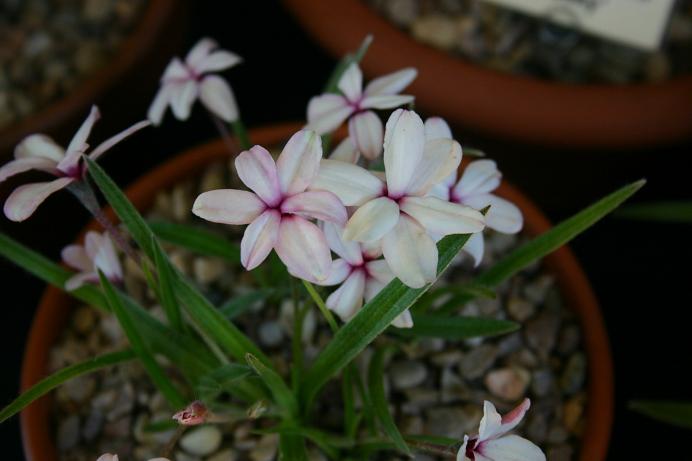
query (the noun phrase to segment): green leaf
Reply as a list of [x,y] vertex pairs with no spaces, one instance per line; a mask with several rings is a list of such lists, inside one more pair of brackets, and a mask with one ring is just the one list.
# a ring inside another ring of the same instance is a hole
[[476,337],[485,337],[501,335],[518,330],[521,326],[511,321],[488,318],[472,317],[450,317],[439,315],[429,315],[417,314],[413,316],[414,324],[413,328],[401,329],[391,328],[392,333],[405,336],[442,338],[450,340],[458,340]]
[[403,439],[417,442],[421,442],[450,447],[457,446],[462,442],[458,439],[440,436],[422,435],[412,435],[406,434]]
[[133,319],[123,305],[119,296],[107,278],[99,271],[99,275],[106,299],[117,318],[132,347],[154,384],[174,409],[184,407],[187,400],[180,394],[171,381],[157,362],[151,351],[141,337]]
[[158,238],[173,245],[187,249],[197,254],[221,258],[235,265],[239,264],[240,258],[240,250],[239,245],[217,234],[201,228],[197,226],[158,221],[149,222],[150,228]]
[[133,205],[126,196],[116,184],[96,162],[85,156],[84,158],[88,166],[88,172],[101,191],[108,202],[120,220],[126,227],[139,246],[152,261],[154,260],[154,250],[152,246],[153,233],[145,221]]
[[631,409],[656,420],[673,425],[689,429],[692,429],[692,402],[670,401],[634,401],[629,404]]
[[22,410],[34,401],[69,380],[79,376],[134,359],[136,355],[131,349],[101,355],[89,360],[72,365],[62,369],[47,377],[35,384],[0,411],[0,423],[2,423]]
[[243,294],[231,299],[222,305],[219,310],[227,319],[231,320],[241,315],[251,309],[253,305],[268,298],[274,294],[277,291],[273,289],[261,289]]
[[[313,365],[304,376],[302,391],[302,396],[305,402],[311,402],[318,391],[331,377],[335,375],[365,348],[370,343],[389,326],[396,317],[414,304],[420,296],[428,290],[432,284],[416,289],[410,288],[396,279],[391,282],[374,298],[361,309],[356,316],[338,330],[333,339],[317,357]],[[438,243],[438,266],[437,271],[438,277],[442,274],[467,241],[470,235],[452,235],[446,237]]]
[[[477,277],[474,282],[478,284],[490,287],[496,287],[502,282],[536,261],[544,257],[570,241],[615,209],[635,193],[645,184],[645,180],[641,180],[623,187],[600,200],[557,225],[548,231],[521,246],[513,251]],[[454,311],[458,305],[474,298],[470,295],[459,297],[457,305],[450,305],[444,309],[439,309],[438,313],[449,313]]]
[[290,434],[280,434],[279,451],[280,455],[279,459],[282,461],[307,461],[308,459],[304,438],[298,435]]
[[462,300],[469,296],[479,298],[492,299],[496,298],[496,294],[493,288],[472,282],[459,285],[449,285],[429,290],[412,308],[412,312],[421,313],[425,313],[433,306],[435,302],[445,297],[450,297],[438,308],[444,310],[445,306],[453,304],[458,306],[460,298]]
[[384,361],[386,349],[380,348],[375,353],[370,362],[368,374],[368,385],[373,405],[373,409],[376,416],[379,420],[385,433],[387,434],[399,451],[410,455],[410,451],[396,425],[389,411],[388,404],[385,393],[384,384]]
[[252,374],[252,370],[248,366],[237,364],[226,364],[201,377],[197,385],[196,389],[200,400],[207,402],[211,402],[215,400],[224,392],[228,392],[234,384],[238,381],[246,378]]
[[168,259],[158,242],[154,237],[152,240],[152,246],[154,250],[154,260],[159,283],[158,288],[159,299],[166,316],[171,327],[180,332],[184,331],[183,328],[183,322],[179,306],[174,294],[175,275]]
[[249,352],[246,356],[246,361],[260,377],[271,392],[275,402],[282,412],[286,419],[292,419],[298,416],[299,412],[299,406],[294,394],[286,384],[279,374],[269,367],[264,364]]
[[686,201],[663,201],[659,202],[642,203],[629,205],[623,207],[615,213],[615,216],[628,219],[637,220],[662,222],[677,223],[692,223],[692,202]]

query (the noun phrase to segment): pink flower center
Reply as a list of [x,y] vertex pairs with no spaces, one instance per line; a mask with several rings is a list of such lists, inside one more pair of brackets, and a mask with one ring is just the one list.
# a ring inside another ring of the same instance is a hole
[[477,440],[477,439],[469,439],[466,448],[466,457],[473,461],[475,461],[476,446]]

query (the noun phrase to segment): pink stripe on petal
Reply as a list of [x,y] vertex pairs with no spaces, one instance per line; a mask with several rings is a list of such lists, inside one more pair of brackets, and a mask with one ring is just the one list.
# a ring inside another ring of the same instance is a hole
[[231,189],[220,189],[202,193],[198,196],[193,205],[192,212],[196,215],[206,220],[219,223],[234,225],[248,224],[257,218],[266,208],[266,204],[251,192]]
[[365,111],[353,116],[349,120],[349,133],[358,150],[367,158],[372,160],[378,157],[382,152],[383,145],[384,127],[379,117],[373,111]]
[[238,119],[239,113],[236,100],[232,90],[228,83],[221,77],[215,75],[211,75],[204,78],[200,85],[200,92],[199,96],[201,101],[206,108],[214,114],[223,120],[230,123]]
[[531,404],[530,399],[526,398],[518,406],[508,413],[502,416],[501,421],[501,433],[506,433],[514,429],[522,420],[530,408]]
[[328,278],[332,263],[330,251],[323,233],[316,225],[298,216],[284,216],[281,220],[279,235],[275,248],[277,253],[292,275],[319,284]]
[[241,180],[245,185],[251,189],[269,206],[275,206],[279,204],[282,198],[279,183],[277,168],[276,164],[270,153],[263,147],[256,145],[248,151],[244,151],[236,157],[235,164],[236,169]]
[[331,192],[325,191],[307,191],[287,197],[281,205],[281,211],[284,213],[296,214],[309,219],[311,218],[343,225],[347,221],[348,217],[346,209],[337,196]]
[[255,219],[246,229],[241,242],[241,262],[247,270],[251,270],[257,267],[264,261],[276,244],[279,234],[281,219],[280,213],[275,210],[267,210]]
[[42,157],[26,157],[11,161],[4,165],[0,169],[0,183],[10,177],[30,170],[39,170],[48,172],[53,174],[57,174],[56,163],[52,160]]
[[296,133],[289,139],[277,160],[277,168],[280,188],[284,195],[292,195],[305,191],[317,174],[322,156],[322,144],[320,136],[312,130],[301,130]]
[[27,184],[16,188],[7,199],[4,205],[4,212],[8,219],[18,222],[23,221],[30,217],[39,205],[51,194],[65,187],[75,180],[72,178],[63,177],[49,182]]

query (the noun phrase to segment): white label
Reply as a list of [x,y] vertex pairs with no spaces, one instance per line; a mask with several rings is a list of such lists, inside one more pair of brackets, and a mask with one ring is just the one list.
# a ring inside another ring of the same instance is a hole
[[521,11],[569,27],[635,47],[650,50],[659,48],[666,28],[667,22],[675,0],[485,0],[485,1]]

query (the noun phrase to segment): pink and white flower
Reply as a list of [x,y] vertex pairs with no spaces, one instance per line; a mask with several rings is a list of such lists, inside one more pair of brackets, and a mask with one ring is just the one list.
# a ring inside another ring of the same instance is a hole
[[344,121],[348,120],[350,137],[360,153],[370,160],[374,159],[382,153],[383,137],[383,124],[377,114],[370,109],[391,109],[414,101],[414,96],[398,94],[415,79],[417,72],[415,68],[408,68],[374,79],[363,90],[363,76],[358,64],[353,63],[344,72],[337,85],[342,94],[328,93],[313,97],[309,102],[307,111],[308,127],[321,135],[336,130]]
[[70,245],[64,248],[61,254],[63,261],[69,266],[80,271],[66,282],[65,288],[70,291],[74,290],[86,283],[99,283],[99,277],[98,272],[100,271],[112,282],[117,283],[123,280],[122,269],[115,248],[111,239],[106,233],[102,234],[91,230],[86,234],[84,245]]
[[[119,461],[118,455],[114,454],[107,453],[100,456],[98,457],[96,461]],[[158,457],[157,458],[153,458],[148,461],[169,461],[169,458]]]
[[176,57],[168,65],[161,79],[161,87],[155,97],[148,111],[148,117],[155,126],[160,124],[166,109],[169,104],[175,117],[179,120],[186,120],[190,115],[192,106],[197,98],[212,113],[227,122],[232,122],[238,119],[238,109],[234,94],[229,84],[221,77],[212,73],[228,69],[241,62],[241,58],[233,53],[225,50],[217,49],[218,45],[213,39],[203,38],[188,53],[183,61]]
[[530,407],[530,399],[525,399],[521,404],[509,413],[503,416],[498,413],[491,402],[485,400],[484,407],[484,415],[480,423],[479,434],[471,438],[465,435],[464,440],[457,454],[457,461],[545,461],[545,455],[538,446],[528,440],[516,435],[508,435],[521,421]]
[[[502,175],[494,161],[486,159],[481,159],[469,163],[464,170],[459,179],[456,170],[442,182],[431,189],[430,194],[448,201],[465,205],[480,210],[490,206],[485,216],[486,227],[502,233],[511,234],[519,233],[523,226],[523,216],[518,207],[505,199],[490,193],[500,186]],[[452,139],[451,131],[443,118],[433,117],[426,120],[425,125],[426,139]],[[476,267],[482,261],[484,250],[484,238],[482,232],[472,235],[463,250],[473,257]]]
[[348,207],[358,207],[346,224],[342,238],[359,242],[382,241],[383,254],[393,273],[406,285],[417,289],[435,280],[437,273],[438,254],[436,245],[430,235],[466,234],[480,232],[484,227],[484,218],[481,213],[467,206],[428,196],[430,189],[456,170],[461,160],[461,145],[450,139],[425,140],[423,121],[415,112],[399,109],[392,114],[387,122],[384,143],[385,180],[356,165],[329,159],[321,161],[319,173],[310,188],[332,191]]
[[[385,260],[381,259],[382,253],[379,241],[369,244],[343,240],[343,227],[329,223],[324,223],[323,228],[329,246],[340,258],[333,261],[332,269],[328,279],[320,283],[327,286],[341,284],[326,300],[327,307],[338,315],[345,323],[355,316],[364,302],[368,302],[378,294],[395,277]],[[391,324],[397,327],[402,328],[409,328],[413,326],[411,315],[407,310],[396,318]]]
[[[82,157],[88,149],[87,139],[95,122],[101,117],[97,107],[93,106],[88,116],[70,142],[65,150],[49,137],[42,134],[29,135],[18,144],[14,151],[15,159],[0,168],[0,183],[10,177],[31,170],[43,171],[58,177],[52,181],[27,184],[16,188],[5,202],[4,213],[11,221],[23,221],[32,215],[38,206],[51,194],[66,187],[72,183],[83,179],[86,166],[82,161]],[[103,142],[87,155],[94,161],[120,141],[141,129],[151,124],[147,121],[142,121]]]
[[348,219],[347,211],[337,196],[325,190],[306,190],[317,174],[322,156],[321,139],[314,131],[302,130],[292,136],[275,162],[267,150],[257,145],[236,157],[235,164],[238,174],[243,183],[254,192],[228,189],[214,190],[201,194],[193,205],[193,213],[209,221],[234,225],[248,224],[241,242],[241,262],[248,271],[260,265],[271,251],[275,250],[292,275],[316,283],[322,282],[328,277],[332,262],[329,247],[322,230],[307,219],[314,219],[342,224]]

